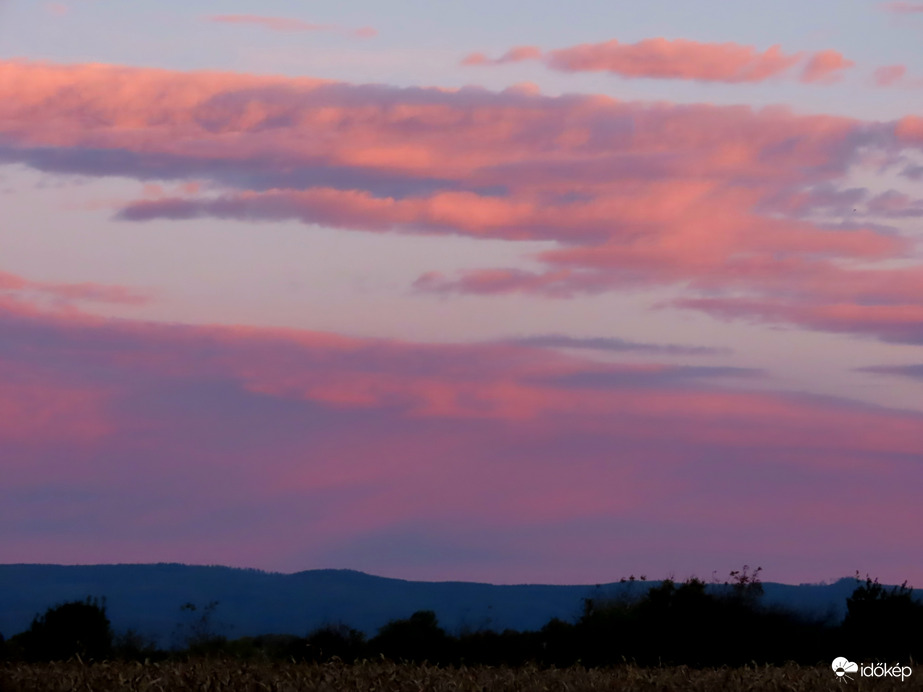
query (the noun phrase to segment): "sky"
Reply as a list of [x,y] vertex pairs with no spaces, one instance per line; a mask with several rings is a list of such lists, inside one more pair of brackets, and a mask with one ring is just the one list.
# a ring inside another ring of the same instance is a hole
[[634,575],[712,578],[749,564],[770,581],[797,583],[868,574],[885,582],[923,584],[923,150],[923,2],[662,0],[640,2],[484,0],[226,1],[0,0],[0,561],[68,564],[182,562],[289,571],[343,567],[403,579],[592,584]]

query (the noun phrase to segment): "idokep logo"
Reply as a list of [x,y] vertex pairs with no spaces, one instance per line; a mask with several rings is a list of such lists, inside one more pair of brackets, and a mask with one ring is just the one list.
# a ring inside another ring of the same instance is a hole
[[847,673],[854,673],[858,672],[858,664],[849,661],[843,657],[838,657],[832,662],[832,667],[837,677],[844,681],[852,679]]
[[881,663],[859,665],[843,657],[837,657],[832,663],[832,668],[839,680],[844,682],[853,679],[848,673],[858,673],[862,677],[884,678],[888,677],[899,678],[903,681],[912,674],[911,666],[903,666],[897,665],[891,666]]

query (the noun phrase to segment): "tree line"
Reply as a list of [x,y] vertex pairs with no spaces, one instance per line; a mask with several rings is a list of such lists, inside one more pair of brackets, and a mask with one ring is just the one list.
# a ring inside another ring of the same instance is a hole
[[573,623],[554,618],[537,631],[477,629],[450,634],[440,627],[435,612],[424,610],[386,624],[371,638],[346,625],[328,625],[304,636],[274,635],[228,639],[215,619],[218,603],[181,605],[184,620],[177,628],[177,644],[170,650],[160,649],[136,632],[114,634],[107,616],[105,600],[89,599],[56,605],[34,619],[29,629],[5,641],[0,634],[0,659],[27,661],[61,660],[76,657],[86,662],[118,658],[138,660],[204,656],[312,661],[380,659],[448,665],[498,665],[599,666],[631,662],[646,666],[669,665],[706,666],[827,662],[843,654],[854,660],[890,662],[923,659],[923,607],[906,584],[889,588],[868,577],[859,580],[847,603],[846,617],[839,623],[781,608],[764,606],[759,573],[745,570],[730,573],[733,579],[722,588],[710,588],[700,579],[660,582],[634,598],[585,599],[581,614]]

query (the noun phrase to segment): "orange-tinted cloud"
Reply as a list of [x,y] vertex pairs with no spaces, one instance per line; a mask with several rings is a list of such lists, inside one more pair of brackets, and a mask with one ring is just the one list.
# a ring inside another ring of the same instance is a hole
[[896,134],[899,139],[905,142],[913,144],[923,145],[923,117],[917,116],[906,116],[899,121],[896,128]]
[[519,62],[530,60],[539,60],[542,56],[542,52],[540,48],[533,46],[521,46],[511,49],[498,59],[489,59],[485,54],[478,52],[469,54],[461,60],[461,64],[466,65],[481,65],[490,64],[495,65]]
[[464,65],[481,65],[490,63],[490,59],[482,52],[475,52],[469,54],[462,59],[461,64]]
[[826,50],[813,54],[805,66],[800,78],[803,83],[828,83],[838,80],[842,75],[843,71],[855,65],[853,61],[848,60],[839,52],[832,50]]
[[803,59],[801,54],[785,55],[777,45],[760,53],[754,47],[732,43],[702,43],[683,39],[669,40],[663,38],[645,39],[635,44],[622,44],[615,40],[598,44],[586,44],[548,52],[547,64],[553,69],[571,72],[590,71],[605,71],[627,77],[637,77],[727,82],[760,82],[786,71]]
[[[466,235],[474,238],[551,241],[554,245],[534,256],[539,268],[484,267],[456,276],[432,266],[416,284],[427,291],[517,292],[562,296],[640,286],[680,286],[688,298],[729,294],[749,296],[755,306],[778,299],[830,305],[876,301],[892,306],[920,306],[920,266],[914,259],[914,239],[885,224],[918,215],[919,200],[848,186],[851,173],[892,168],[913,179],[913,153],[923,150],[923,127],[914,115],[893,123],[870,123],[842,117],[796,115],[785,109],[630,103],[599,96],[548,97],[522,90],[408,89],[234,74],[188,73],[95,66],[55,66],[12,61],[0,64],[0,158],[47,170],[201,183],[175,195],[158,191],[122,208],[118,218],[135,221],[213,217],[255,221],[294,220],[349,230]],[[902,270],[885,269],[894,259],[906,264]]]
[[784,53],[778,45],[760,52],[756,48],[735,43],[706,43],[683,39],[651,38],[632,44],[623,44],[616,40],[593,44],[585,44],[544,52],[536,46],[521,46],[512,49],[499,58],[491,59],[482,53],[472,53],[462,60],[463,65],[497,65],[530,60],[542,60],[551,69],[569,72],[607,72],[629,78],[675,79],[731,83],[755,83],[783,75],[799,64],[804,64],[801,81],[826,83],[835,80],[841,72],[854,64],[835,51]]

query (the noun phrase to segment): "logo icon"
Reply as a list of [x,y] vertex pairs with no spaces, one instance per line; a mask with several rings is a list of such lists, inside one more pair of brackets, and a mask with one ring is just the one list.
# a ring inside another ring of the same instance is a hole
[[832,663],[832,668],[839,680],[843,682],[853,679],[846,673],[856,673],[860,670],[858,664],[850,661],[844,657],[837,657]]

